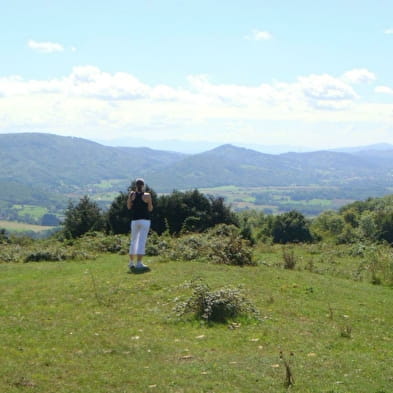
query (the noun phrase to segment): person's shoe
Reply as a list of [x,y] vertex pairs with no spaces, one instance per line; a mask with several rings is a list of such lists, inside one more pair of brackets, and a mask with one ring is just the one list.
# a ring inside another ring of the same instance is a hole
[[130,269],[130,273],[131,272],[135,274],[138,274],[148,272],[150,272],[151,269],[147,266],[142,263],[138,263],[137,265],[131,264],[133,265],[129,265]]

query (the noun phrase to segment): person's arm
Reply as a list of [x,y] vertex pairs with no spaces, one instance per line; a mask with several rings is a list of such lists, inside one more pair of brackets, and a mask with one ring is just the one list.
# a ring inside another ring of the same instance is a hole
[[133,202],[135,198],[135,193],[132,191],[131,191],[128,196],[127,203],[127,207],[129,210],[132,209]]
[[153,205],[152,201],[151,194],[145,194],[145,201],[148,205],[148,210],[150,213],[153,209]]

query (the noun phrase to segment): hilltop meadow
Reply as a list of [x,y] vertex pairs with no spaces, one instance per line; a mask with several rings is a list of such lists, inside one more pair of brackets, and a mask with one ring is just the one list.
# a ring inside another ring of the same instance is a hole
[[[152,271],[145,274],[129,274],[128,269],[128,218],[122,216],[125,194],[120,194],[106,214],[87,196],[67,208],[62,230],[46,239],[36,240],[0,231],[1,298],[0,303],[0,338],[2,345],[0,391],[91,392],[191,392],[222,392],[387,393],[393,391],[393,378],[389,361],[393,356],[392,312],[393,264],[393,229],[392,196],[371,199],[347,205],[337,212],[326,212],[311,221],[296,211],[275,215],[253,212],[234,213],[220,198],[208,197],[196,190],[157,197],[154,231],[149,236],[146,261]],[[172,207],[177,214],[163,214]]]

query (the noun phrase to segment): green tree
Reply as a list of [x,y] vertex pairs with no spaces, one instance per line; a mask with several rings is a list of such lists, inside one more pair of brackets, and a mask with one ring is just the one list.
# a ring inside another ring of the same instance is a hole
[[65,218],[63,224],[63,230],[66,235],[74,238],[79,237],[90,231],[100,231],[104,229],[104,219],[101,210],[95,202],[90,200],[88,196],[85,196],[80,199],[79,203],[75,205],[73,202],[70,202],[65,212]]
[[288,243],[305,242],[309,242],[313,239],[310,233],[308,224],[304,216],[299,212],[294,210],[277,216],[274,219],[271,230],[271,234],[274,242],[283,244]]
[[381,211],[377,212],[375,219],[376,225],[378,229],[378,239],[381,240],[387,241],[388,243],[393,244],[393,211],[389,210],[384,210],[386,211]]
[[60,220],[58,219],[56,215],[48,213],[47,213],[43,215],[41,219],[41,225],[46,226],[57,226],[60,224]]
[[359,226],[362,236],[366,239],[374,241],[378,239],[378,229],[377,225],[375,221],[375,214],[372,212],[366,211],[368,212],[363,213],[360,218]]
[[321,214],[316,218],[312,221],[311,228],[313,232],[318,236],[323,238],[326,237],[334,237],[338,235],[343,231],[345,224],[344,218],[340,215],[332,211],[328,211]]
[[223,198],[218,197],[206,196],[196,189],[191,191],[182,192],[174,190],[171,195],[163,195],[159,197],[156,216],[157,221],[152,224],[152,228],[159,233],[163,233],[167,228],[171,234],[179,233],[182,231],[187,231],[200,232],[221,223],[229,224],[233,224],[237,223],[236,217],[229,207],[224,204]]

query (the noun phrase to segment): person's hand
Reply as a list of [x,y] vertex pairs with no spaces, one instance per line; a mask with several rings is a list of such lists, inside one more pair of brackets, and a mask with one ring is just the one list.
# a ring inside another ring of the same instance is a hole
[[135,200],[135,196],[136,196],[134,191],[131,191],[129,195],[129,199],[130,197],[131,201],[134,201]]

